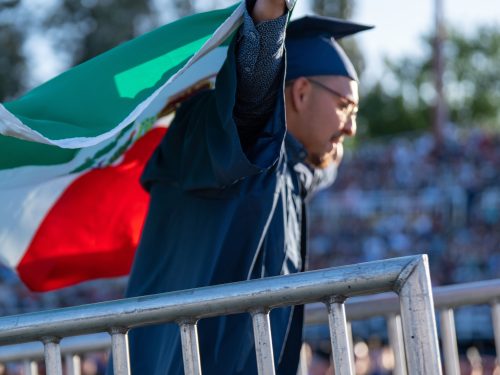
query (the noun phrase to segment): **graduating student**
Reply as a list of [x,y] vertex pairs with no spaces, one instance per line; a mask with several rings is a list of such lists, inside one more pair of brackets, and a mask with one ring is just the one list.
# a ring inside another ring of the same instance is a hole
[[[285,0],[259,0],[248,2],[243,24],[229,47],[227,58],[216,80],[215,89],[201,92],[180,107],[166,135],[146,166],[141,181],[151,196],[149,211],[128,286],[127,297],[139,296],[299,272],[304,269],[306,250],[306,202],[313,192],[332,183],[342,157],[344,136],[355,136],[358,101],[358,85],[356,72],[348,58],[335,40],[368,28],[364,26],[329,18],[307,17],[290,23],[287,32],[288,11]],[[253,374],[257,372],[251,318],[248,313],[201,320],[198,325],[202,369],[205,374]],[[132,374],[183,374],[183,364],[179,329],[174,323],[134,329],[129,333]],[[302,335],[303,307],[274,309],[270,315],[277,374],[296,374]]]

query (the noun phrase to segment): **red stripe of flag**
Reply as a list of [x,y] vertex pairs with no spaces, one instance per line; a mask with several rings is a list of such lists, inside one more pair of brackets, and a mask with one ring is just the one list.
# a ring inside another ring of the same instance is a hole
[[129,273],[147,210],[149,197],[139,184],[139,178],[145,164],[165,133],[165,128],[155,128],[142,137],[125,153],[123,162],[118,165],[93,170],[76,179],[62,194],[43,220],[26,252],[17,267],[18,274],[29,288],[36,291],[48,291],[91,279],[121,276]]

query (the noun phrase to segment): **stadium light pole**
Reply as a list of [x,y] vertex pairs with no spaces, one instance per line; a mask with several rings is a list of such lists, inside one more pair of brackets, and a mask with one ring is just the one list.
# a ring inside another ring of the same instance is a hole
[[445,27],[444,4],[444,0],[435,0],[434,4],[435,20],[435,33],[434,42],[433,65],[434,76],[435,96],[433,115],[433,128],[435,139],[438,145],[442,143],[444,134],[443,135],[444,126],[447,120],[447,108],[444,90],[444,63],[443,46],[446,35]]

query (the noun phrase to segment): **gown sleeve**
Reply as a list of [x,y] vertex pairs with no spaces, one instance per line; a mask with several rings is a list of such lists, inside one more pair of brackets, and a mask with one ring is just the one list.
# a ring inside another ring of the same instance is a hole
[[186,191],[214,189],[226,189],[246,178],[275,168],[284,151],[283,143],[286,131],[284,99],[284,63],[280,62],[270,89],[271,98],[264,94],[263,99],[271,104],[265,111],[257,116],[260,122],[256,127],[250,121],[242,124],[252,129],[245,134],[248,138],[241,138],[241,114],[245,118],[245,108],[238,104],[239,64],[239,37],[235,36],[230,44],[225,62],[217,76],[215,89],[205,91],[184,103],[179,109],[167,133],[147,164],[140,181],[148,191],[153,183],[160,182],[177,186]]

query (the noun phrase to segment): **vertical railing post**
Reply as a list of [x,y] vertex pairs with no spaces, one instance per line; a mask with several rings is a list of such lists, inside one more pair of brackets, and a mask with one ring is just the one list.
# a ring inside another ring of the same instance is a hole
[[184,365],[184,370],[185,374],[192,375],[201,375],[201,365],[199,349],[197,327],[197,321],[182,321],[178,323],[181,335],[182,350]]
[[445,372],[446,375],[460,375],[460,369],[458,353],[456,333],[455,327],[454,314],[453,309],[446,308],[441,310],[440,315],[441,338],[443,350],[443,356]]
[[335,374],[340,375],[351,375],[353,368],[351,349],[344,305],[345,298],[336,296],[333,296],[327,301],[328,315],[332,353],[335,371]]
[[64,356],[65,362],[66,375],[81,375],[81,359],[79,355],[75,354],[67,354]]
[[491,307],[492,309],[491,314],[492,312],[492,318],[494,334],[495,343],[496,351],[496,358],[497,366],[500,366],[500,299],[496,299],[493,303]]
[[391,314],[387,319],[388,331],[389,343],[392,349],[394,354],[395,362],[394,375],[407,375],[407,368],[405,352],[403,335],[402,328],[401,319],[400,315],[396,314]]
[[23,361],[23,363],[24,375],[38,375],[38,365],[36,361],[29,359],[27,359]]
[[275,375],[275,368],[272,341],[271,331],[269,317],[269,311],[264,309],[259,309],[251,312],[253,322],[253,326],[258,372],[259,375]]
[[47,375],[62,375],[62,364],[60,347],[59,343],[60,339],[56,337],[44,337],[42,340],[44,344],[45,361],[46,371]]
[[114,327],[110,331],[112,342],[112,352],[114,375],[130,375],[130,363],[129,354],[127,328]]
[[396,288],[400,298],[401,313],[408,366],[408,370],[410,374],[427,374],[440,375],[442,372],[434,309],[427,256],[423,255],[416,261],[412,261],[401,273]]

